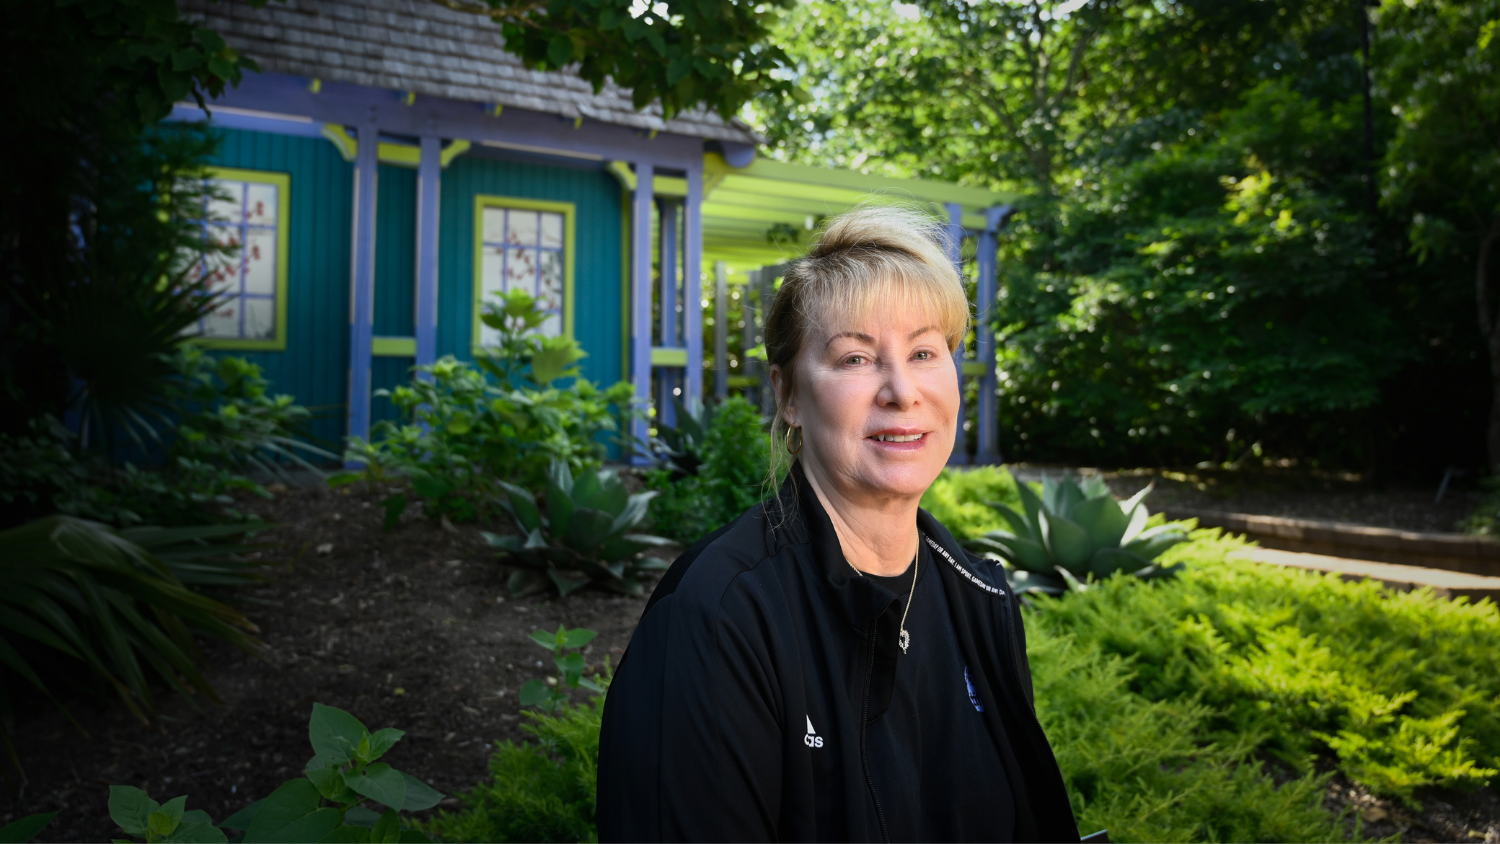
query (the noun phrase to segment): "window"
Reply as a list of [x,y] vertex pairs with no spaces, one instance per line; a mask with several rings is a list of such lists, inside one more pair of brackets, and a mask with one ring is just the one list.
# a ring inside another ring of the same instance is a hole
[[207,199],[201,224],[204,241],[239,247],[235,253],[207,258],[202,266],[211,290],[220,296],[218,307],[200,322],[198,336],[205,345],[222,348],[254,350],[284,350],[286,337],[287,240],[290,178],[284,174],[210,167],[210,182],[217,196]]
[[480,317],[487,303],[494,303],[496,293],[521,288],[535,295],[550,316],[539,330],[550,336],[573,336],[573,254],[574,204],[478,195],[476,199],[476,226],[474,344],[476,348],[492,347],[498,343],[497,332],[481,323]]

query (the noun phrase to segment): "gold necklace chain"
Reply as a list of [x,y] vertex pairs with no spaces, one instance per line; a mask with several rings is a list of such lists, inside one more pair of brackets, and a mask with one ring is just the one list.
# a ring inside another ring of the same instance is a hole
[[[921,545],[926,536],[919,531],[919,537],[918,548],[911,565],[913,573],[912,585],[908,593],[908,599],[899,626],[898,643],[904,655],[908,652],[910,641],[910,635],[904,625],[911,606],[917,584],[918,568]],[[864,577],[865,574],[846,559],[846,561],[857,576]]]

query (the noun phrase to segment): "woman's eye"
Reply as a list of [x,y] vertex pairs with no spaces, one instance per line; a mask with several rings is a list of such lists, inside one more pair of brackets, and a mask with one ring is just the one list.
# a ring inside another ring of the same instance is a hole
[[929,360],[932,356],[931,352],[923,350],[915,353],[914,359],[919,360]]
[[865,361],[865,356],[853,355],[845,360],[846,365],[851,365],[851,366],[863,364]]

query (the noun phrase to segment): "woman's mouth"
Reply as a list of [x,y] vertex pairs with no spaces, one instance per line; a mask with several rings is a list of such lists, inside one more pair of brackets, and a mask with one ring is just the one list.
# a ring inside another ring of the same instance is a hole
[[909,443],[921,440],[925,436],[925,432],[916,434],[905,435],[889,434],[879,434],[873,435],[872,439],[880,442],[901,443]]

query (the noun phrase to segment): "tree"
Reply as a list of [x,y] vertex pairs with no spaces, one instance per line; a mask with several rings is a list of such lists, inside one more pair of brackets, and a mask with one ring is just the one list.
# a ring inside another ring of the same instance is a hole
[[667,117],[702,104],[729,119],[755,94],[783,97],[794,94],[793,86],[779,74],[787,62],[784,51],[766,41],[777,9],[792,5],[792,0],[577,0],[431,0],[446,7],[488,17],[500,23],[506,50],[522,58],[529,69],[554,70],[577,64],[577,74],[600,90],[607,79],[631,91],[637,110],[659,99]]
[[1409,236],[1414,249],[1422,260],[1439,260],[1451,253],[1468,256],[1479,328],[1489,356],[1491,400],[1487,433],[1488,469],[1500,474],[1500,289],[1495,251],[1500,239],[1500,42],[1500,4],[1494,0],[1390,2],[1380,7],[1377,50],[1384,64],[1379,82],[1401,122],[1386,154],[1382,185],[1382,204],[1409,219]]

